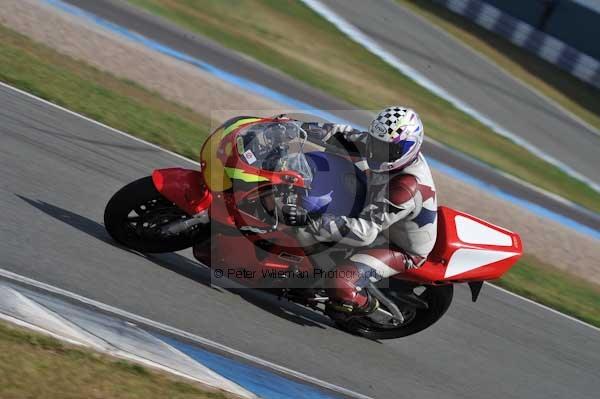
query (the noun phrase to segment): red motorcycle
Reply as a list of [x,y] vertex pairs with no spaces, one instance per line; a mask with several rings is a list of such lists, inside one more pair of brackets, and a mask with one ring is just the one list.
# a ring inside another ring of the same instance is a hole
[[436,245],[423,266],[368,285],[366,289],[380,301],[380,307],[371,314],[355,314],[336,311],[330,306],[324,282],[340,263],[361,249],[306,241],[296,228],[280,223],[282,205],[296,203],[310,211],[355,216],[363,209],[365,193],[365,175],[354,165],[351,153],[339,154],[311,143],[301,122],[283,117],[272,118],[238,117],[228,121],[211,134],[202,147],[200,171],[177,168],[155,170],[152,175],[130,183],[117,192],[107,204],[104,217],[106,229],[117,242],[134,250],[148,253],[171,252],[193,247],[195,257],[212,270],[213,282],[220,284],[236,281],[250,288],[263,289],[326,314],[342,329],[373,339],[390,339],[414,334],[432,325],[447,311],[453,296],[453,283],[468,283],[475,302],[484,281],[500,278],[522,256],[522,242],[517,234],[467,214],[442,206],[438,210],[438,232]]

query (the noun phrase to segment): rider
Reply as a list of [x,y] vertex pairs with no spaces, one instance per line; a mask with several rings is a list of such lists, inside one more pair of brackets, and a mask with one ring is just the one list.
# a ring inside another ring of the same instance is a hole
[[372,281],[391,276],[422,265],[435,244],[437,229],[437,212],[436,193],[430,169],[420,150],[424,134],[422,122],[414,110],[394,105],[381,111],[372,122],[368,132],[359,132],[348,125],[308,123],[302,126],[309,134],[318,136],[325,143],[346,146],[350,142],[358,148],[363,160],[356,165],[367,174],[367,190],[366,205],[358,217],[337,216],[326,213],[316,217],[296,205],[285,205],[284,212],[286,223],[293,226],[306,226],[305,230],[319,242],[337,242],[356,247],[365,247],[349,258],[349,262],[337,267],[335,276],[328,284],[329,295],[336,310],[352,313],[370,313],[378,308],[378,300],[362,289]]

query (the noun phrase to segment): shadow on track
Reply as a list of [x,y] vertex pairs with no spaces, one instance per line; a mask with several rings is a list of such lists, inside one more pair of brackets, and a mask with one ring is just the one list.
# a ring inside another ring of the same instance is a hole
[[291,322],[304,326],[322,328],[333,327],[333,323],[326,317],[294,303],[279,300],[272,295],[265,292],[247,288],[240,285],[239,288],[223,288],[211,284],[211,276],[210,269],[199,263],[177,253],[155,254],[143,254],[119,245],[110,237],[103,225],[81,215],[49,203],[39,200],[34,200],[21,195],[14,194],[19,198],[33,207],[54,218],[78,230],[107,244],[144,258],[153,263],[219,292],[227,291],[236,294],[248,302],[268,312]]

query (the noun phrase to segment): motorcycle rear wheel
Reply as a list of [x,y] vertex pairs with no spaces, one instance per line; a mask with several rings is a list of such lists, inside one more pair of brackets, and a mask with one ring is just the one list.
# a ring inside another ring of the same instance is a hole
[[[341,319],[336,320],[336,324],[344,330],[373,340],[386,339],[392,339],[404,337],[415,334],[428,328],[440,319],[448,309],[452,301],[453,295],[453,285],[445,285],[441,286],[424,286],[425,290],[417,296],[428,304],[428,309],[413,308],[402,310],[405,315],[406,321],[396,327],[384,326],[372,321],[367,316],[353,318],[346,320]],[[381,288],[383,292],[391,290],[404,288],[401,281],[394,279],[389,279],[389,288]],[[396,303],[399,307],[405,306],[397,302],[391,295],[387,296]]]
[[174,221],[189,218],[186,213],[161,195],[156,189],[150,175],[128,184],[115,193],[106,206],[104,216],[104,223],[106,229],[113,239],[128,248],[145,253],[158,253],[179,251],[192,246],[194,241],[191,235],[184,233],[170,237],[159,234],[160,227]]

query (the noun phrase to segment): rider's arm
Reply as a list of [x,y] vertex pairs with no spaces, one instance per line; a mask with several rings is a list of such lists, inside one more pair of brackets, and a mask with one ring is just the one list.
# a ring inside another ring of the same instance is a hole
[[328,145],[345,149],[349,153],[363,153],[368,133],[354,129],[350,125],[312,122],[302,123],[302,128],[306,131],[309,136],[323,142]]
[[381,202],[371,204],[364,208],[359,217],[355,218],[325,214],[320,218],[311,222],[310,228],[316,240],[324,242],[338,242],[352,246],[366,246],[371,244],[381,232],[393,224],[409,216],[416,208],[415,195],[417,188],[416,178],[406,175],[393,179],[390,183],[388,197]]

